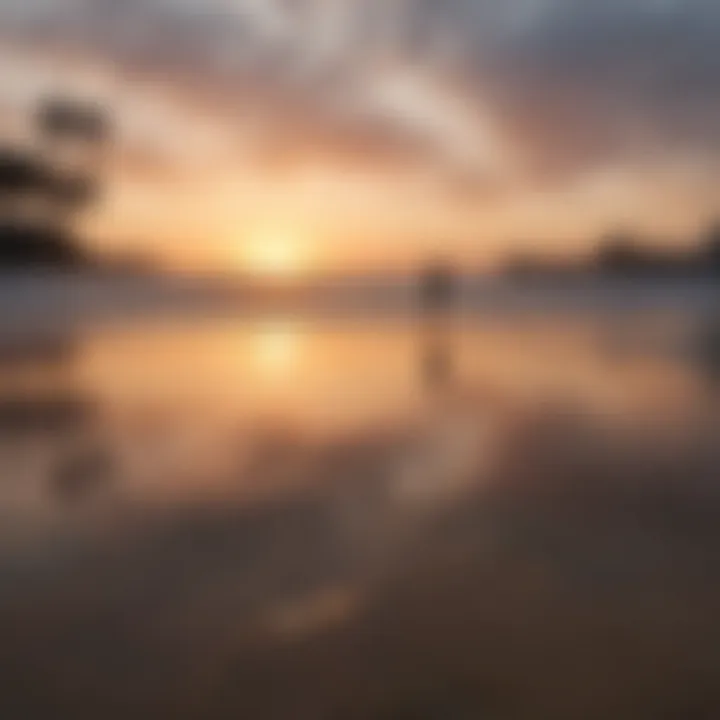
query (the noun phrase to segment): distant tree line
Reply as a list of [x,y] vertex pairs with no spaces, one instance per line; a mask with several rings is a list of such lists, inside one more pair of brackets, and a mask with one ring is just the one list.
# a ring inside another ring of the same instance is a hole
[[594,277],[692,279],[720,279],[720,222],[712,222],[696,241],[685,248],[668,248],[644,241],[639,237],[627,232],[616,232],[602,237],[591,256],[577,260],[560,261],[527,254],[514,256],[505,264],[504,273],[510,277],[525,278]]

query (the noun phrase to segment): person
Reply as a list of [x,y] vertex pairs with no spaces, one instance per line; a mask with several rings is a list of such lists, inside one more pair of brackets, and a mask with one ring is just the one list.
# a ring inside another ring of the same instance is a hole
[[421,311],[426,313],[447,312],[451,310],[456,306],[458,299],[458,283],[453,269],[444,263],[437,261],[427,265],[421,274],[419,288]]

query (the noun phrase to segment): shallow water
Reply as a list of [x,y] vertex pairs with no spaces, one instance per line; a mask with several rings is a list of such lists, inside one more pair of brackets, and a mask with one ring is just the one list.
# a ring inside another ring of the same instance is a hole
[[636,312],[630,315],[487,315],[422,321],[410,318],[208,318],[92,323],[54,332],[7,335],[0,356],[0,704],[11,718],[238,718],[710,718],[720,710],[720,563],[719,361],[714,352],[715,324],[682,313]]

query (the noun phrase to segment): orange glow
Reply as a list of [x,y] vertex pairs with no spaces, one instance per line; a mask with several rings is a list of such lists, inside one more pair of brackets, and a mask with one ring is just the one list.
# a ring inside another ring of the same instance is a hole
[[290,376],[297,363],[301,349],[302,334],[292,326],[271,324],[260,328],[252,337],[252,356],[256,362],[258,371],[263,375],[279,378]]
[[239,248],[237,260],[240,269],[262,278],[292,278],[306,273],[309,269],[311,259],[307,245],[299,238],[276,231],[264,231],[256,234]]

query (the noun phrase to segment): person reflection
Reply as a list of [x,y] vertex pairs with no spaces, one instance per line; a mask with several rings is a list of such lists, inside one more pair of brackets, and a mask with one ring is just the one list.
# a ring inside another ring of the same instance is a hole
[[453,349],[453,332],[448,320],[424,318],[421,325],[420,332],[420,367],[421,381],[426,394],[433,396],[443,396],[448,394],[452,387],[455,373],[455,361]]
[[458,283],[454,272],[450,267],[440,262],[432,262],[427,265],[421,273],[418,294],[418,309],[420,317],[420,353],[421,381],[426,392],[434,397],[447,395],[452,386],[455,372],[455,362],[453,349],[454,339],[452,319],[459,300]]

